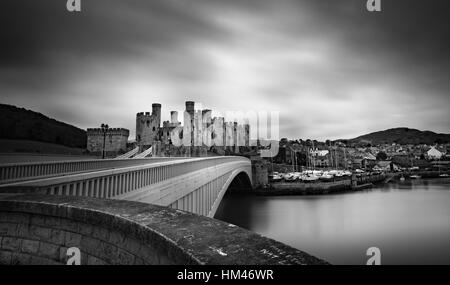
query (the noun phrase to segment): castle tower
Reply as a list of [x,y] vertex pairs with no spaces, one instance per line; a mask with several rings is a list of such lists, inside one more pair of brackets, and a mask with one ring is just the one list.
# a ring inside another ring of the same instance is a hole
[[202,112],[202,135],[203,139],[202,140],[204,145],[208,147],[212,146],[212,129],[213,129],[212,125],[211,110],[207,109],[203,109]]
[[191,116],[192,117],[193,117],[195,110],[195,102],[191,101],[187,101],[185,102],[186,110]]
[[155,103],[152,106],[152,113],[148,112],[143,112],[137,113],[136,118],[136,142],[141,148],[148,147],[154,144],[154,142],[159,140],[159,136],[158,136],[161,124],[161,104]]
[[205,116],[209,118],[210,120],[211,118],[211,112],[213,112],[209,109],[203,109],[202,112],[202,116],[205,117]]
[[172,111],[170,112],[171,114],[171,123],[174,124],[178,124],[178,112],[176,111]]
[[[195,102],[193,101],[186,101],[185,103],[186,109],[187,115],[188,113],[188,118],[190,118],[190,141],[189,146],[192,147],[194,146],[194,122],[195,106]],[[186,125],[186,122],[185,123]]]
[[161,104],[157,103],[153,103],[155,104],[152,104],[152,115],[156,121],[154,122],[157,124],[158,128],[161,126]]

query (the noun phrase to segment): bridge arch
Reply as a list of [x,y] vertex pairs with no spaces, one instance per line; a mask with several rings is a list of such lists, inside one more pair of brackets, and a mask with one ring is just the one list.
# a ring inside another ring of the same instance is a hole
[[229,186],[227,191],[237,191],[235,192],[244,191],[248,191],[252,188],[252,184],[250,176],[247,172],[243,171],[242,171],[235,176]]
[[237,191],[241,190],[246,187],[252,187],[251,180],[251,173],[248,169],[244,168],[240,168],[233,171],[225,183],[222,185],[220,190],[207,216],[213,218],[222,200],[224,195],[229,191]]

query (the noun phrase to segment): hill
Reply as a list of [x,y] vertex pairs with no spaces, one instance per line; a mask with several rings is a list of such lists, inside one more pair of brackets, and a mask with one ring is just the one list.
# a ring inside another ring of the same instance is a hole
[[49,143],[66,146],[72,148],[86,148],[87,136],[86,131],[65,123],[50,118],[42,114],[22,108],[18,108],[12,105],[0,104],[0,139],[19,140],[27,140],[44,142]]
[[444,143],[450,143],[450,134],[440,134],[430,131],[421,131],[416,129],[404,128],[395,128],[386,130],[375,132],[367,134],[347,141],[354,143],[370,143],[374,145],[383,144],[390,144],[394,143],[399,144],[427,144],[429,145],[437,143],[439,144]]
[[[84,156],[82,157],[93,158],[86,155],[84,149],[80,148],[73,148],[61,145],[43,142],[36,141],[22,140],[18,140],[0,139],[0,159],[1,163],[5,163],[9,161],[8,158],[5,162],[4,157],[16,157],[20,156],[29,157],[31,156],[36,157],[54,157],[58,156],[65,157],[63,156],[69,157]],[[16,158],[11,160],[14,162],[17,162]],[[35,161],[33,160],[26,160],[29,161]]]

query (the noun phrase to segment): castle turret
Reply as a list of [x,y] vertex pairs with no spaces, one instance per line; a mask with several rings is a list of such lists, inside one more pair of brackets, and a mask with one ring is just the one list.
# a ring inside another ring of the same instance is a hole
[[178,124],[178,112],[176,111],[171,111],[171,123],[174,124]]
[[159,140],[158,136],[161,124],[161,104],[155,103],[152,106],[152,113],[148,112],[143,112],[137,113],[136,120],[136,140],[139,146],[146,147],[154,144],[154,142]]
[[152,106],[152,115],[156,121],[155,123],[157,124],[158,128],[160,127],[161,123],[161,104],[157,103],[153,103]]
[[202,116],[206,116],[211,117],[211,112],[213,112],[209,109],[203,109],[202,112]]
[[186,110],[191,116],[192,117],[193,117],[195,110],[195,102],[191,101],[187,101],[185,102]]

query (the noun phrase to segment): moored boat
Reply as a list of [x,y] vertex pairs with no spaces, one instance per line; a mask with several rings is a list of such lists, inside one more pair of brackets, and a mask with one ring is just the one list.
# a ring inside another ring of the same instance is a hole
[[319,178],[319,177],[311,175],[312,176],[306,176],[302,177],[302,181],[307,182],[314,182],[318,180]]
[[329,174],[324,174],[320,177],[318,178],[321,180],[323,180],[328,181],[333,179],[334,177],[333,175]]
[[290,182],[295,181],[298,177],[293,173],[290,173],[286,174],[284,178],[286,180],[284,181],[288,181]]
[[352,172],[347,170],[345,171],[344,171],[343,175],[346,176],[351,176],[352,174]]

